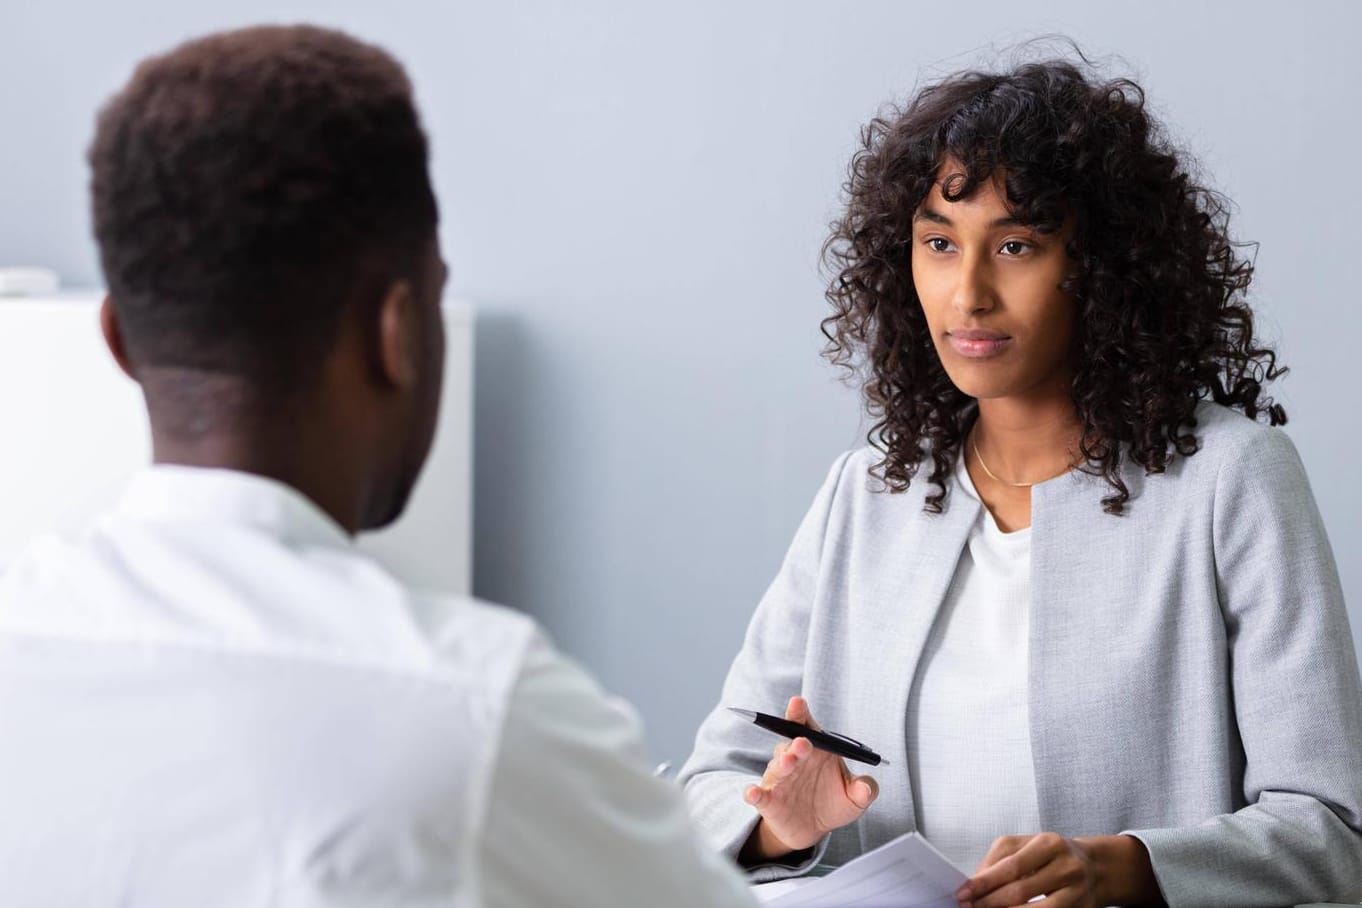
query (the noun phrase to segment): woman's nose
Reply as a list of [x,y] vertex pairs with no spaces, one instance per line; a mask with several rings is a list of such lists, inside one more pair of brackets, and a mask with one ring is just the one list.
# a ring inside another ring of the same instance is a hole
[[973,315],[989,311],[997,304],[991,274],[986,264],[975,257],[967,256],[962,259],[951,303],[960,315]]

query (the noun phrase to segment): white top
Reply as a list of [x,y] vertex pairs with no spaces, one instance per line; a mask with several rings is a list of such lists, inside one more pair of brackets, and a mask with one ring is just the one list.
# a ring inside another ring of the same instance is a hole
[[413,593],[356,550],[338,526],[296,491],[266,479],[230,472],[157,466],[136,478],[121,504],[77,540],[49,537],[21,554],[0,579],[0,903],[7,905],[266,906],[636,906],[753,905],[741,876],[697,842],[679,792],[644,766],[635,714],[550,648],[527,618],[488,605]]
[[[1028,698],[1028,638],[1031,601],[1031,528],[1004,534],[986,509],[981,509],[925,646],[907,708],[909,771],[919,830],[964,871],[971,872],[998,836],[1040,832],[1037,792],[1030,737]],[[956,476],[963,494],[979,499],[962,460],[957,463]]]

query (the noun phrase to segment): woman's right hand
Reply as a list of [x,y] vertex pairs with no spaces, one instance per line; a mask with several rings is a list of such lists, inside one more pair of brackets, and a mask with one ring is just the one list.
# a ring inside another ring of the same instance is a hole
[[[815,749],[807,738],[801,737],[777,746],[759,784],[747,787],[743,799],[762,815],[740,857],[745,863],[772,860],[813,846],[831,831],[854,821],[862,815],[878,795],[878,784],[870,776],[853,776],[842,759],[834,754]],[[785,718],[817,729],[805,698],[795,696],[788,703]]]

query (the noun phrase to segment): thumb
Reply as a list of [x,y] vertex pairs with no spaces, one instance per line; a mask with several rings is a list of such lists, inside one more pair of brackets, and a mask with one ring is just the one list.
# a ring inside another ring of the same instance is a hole
[[820,726],[814,721],[807,700],[801,696],[794,696],[788,701],[785,719],[802,724],[814,730],[821,730]]
[[869,776],[858,776],[849,780],[846,789],[848,798],[863,812],[877,799],[879,792],[878,784],[874,778]]

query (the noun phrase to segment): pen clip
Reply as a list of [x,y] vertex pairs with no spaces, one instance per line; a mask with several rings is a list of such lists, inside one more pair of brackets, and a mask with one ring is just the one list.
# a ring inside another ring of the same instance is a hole
[[847,742],[861,749],[867,749],[863,743],[846,735],[834,732],[824,731],[821,733]]

